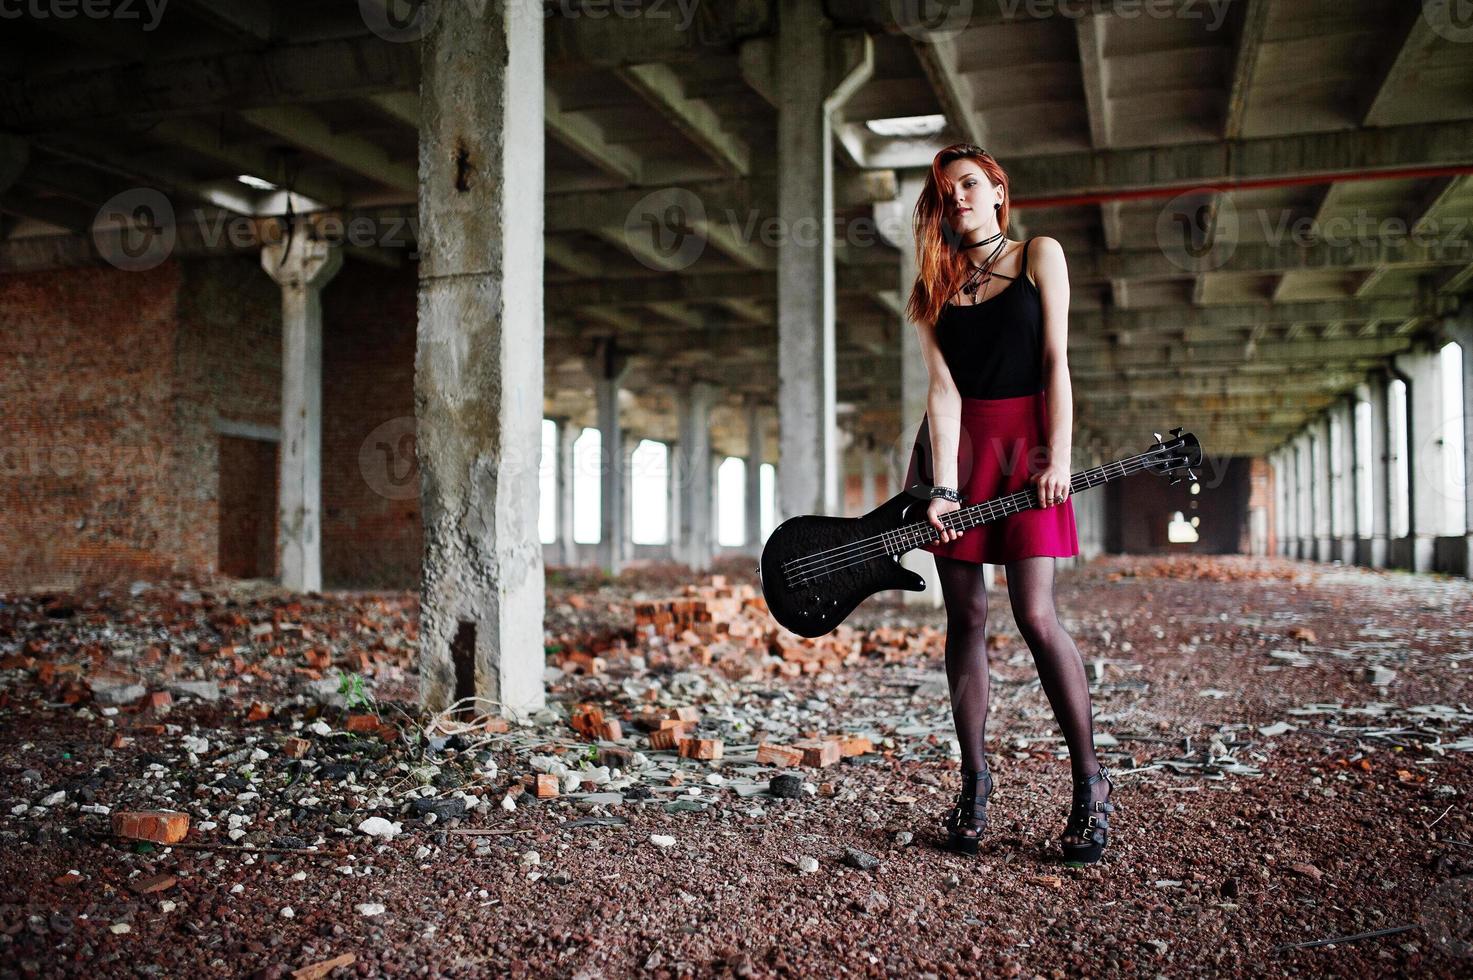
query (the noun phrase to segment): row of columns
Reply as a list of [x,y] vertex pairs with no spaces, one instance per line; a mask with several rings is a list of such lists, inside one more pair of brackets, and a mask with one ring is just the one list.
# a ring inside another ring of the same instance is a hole
[[[1443,322],[1443,333],[1461,346],[1463,377],[1461,403],[1463,439],[1456,456],[1445,452],[1444,442],[1449,430],[1439,344],[1395,356],[1385,368],[1376,371],[1268,457],[1275,475],[1275,527],[1278,554],[1305,559],[1473,575],[1473,494],[1464,488],[1461,513],[1455,512],[1453,491],[1473,469],[1473,340],[1473,304]],[[1405,386],[1405,398],[1394,396],[1396,381]],[[1457,457],[1462,456],[1463,477],[1455,469]]]
[[[675,391],[678,438],[668,444],[668,536],[670,556],[699,570],[708,569],[716,549],[716,475],[721,459],[712,446],[710,434],[711,414],[720,390],[710,382],[696,382]],[[633,458],[642,437],[622,428],[617,407],[625,366],[621,363],[610,369],[607,353],[602,351],[593,361],[601,443],[600,478],[601,482],[599,564],[608,574],[617,574],[633,556]],[[574,446],[581,430],[570,418],[558,418],[555,476],[557,538],[556,553],[561,564],[572,565],[578,562],[574,531]],[[749,441],[746,463],[744,516],[747,542],[755,547],[761,544],[761,467],[764,455],[764,406],[754,399],[745,406]],[[617,443],[621,449],[615,454],[611,447]]]

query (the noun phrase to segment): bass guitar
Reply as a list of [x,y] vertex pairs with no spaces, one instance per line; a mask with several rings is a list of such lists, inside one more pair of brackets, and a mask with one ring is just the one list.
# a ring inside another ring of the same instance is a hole
[[[925,591],[924,578],[899,563],[902,554],[938,539],[936,529],[924,519],[930,501],[929,488],[918,484],[899,493],[862,517],[799,516],[777,526],[764,545],[759,570],[762,590],[771,615],[785,628],[804,637],[815,637],[833,630],[866,598],[883,590]],[[1191,468],[1201,466],[1202,450],[1197,438],[1177,427],[1166,441],[1156,432],[1157,441],[1148,451],[1073,474],[1070,481],[1070,495],[1143,471],[1172,477],[1171,484],[1195,477]],[[944,514],[942,522],[960,533],[1038,505],[1036,486]]]

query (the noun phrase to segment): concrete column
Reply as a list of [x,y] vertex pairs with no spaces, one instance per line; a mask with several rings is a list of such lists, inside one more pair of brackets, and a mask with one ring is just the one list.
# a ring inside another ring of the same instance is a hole
[[1283,446],[1270,453],[1269,457],[1273,482],[1275,554],[1281,556],[1286,553],[1285,548],[1288,523],[1285,503],[1286,471]]
[[574,534],[575,512],[575,498],[574,494],[576,462],[574,449],[577,438],[581,435],[581,427],[568,418],[556,419],[557,431],[557,454],[555,472],[556,498],[556,519],[559,561],[565,566],[577,565],[577,548]]
[[668,555],[671,561],[680,561],[681,502],[684,475],[682,446],[677,442],[672,440],[667,446],[667,530]]
[[600,538],[598,549],[600,567],[609,575],[617,575],[622,567],[624,555],[625,515],[624,492],[624,451],[618,400],[621,385],[628,372],[629,360],[611,340],[600,344],[598,352],[590,363],[591,372],[594,376],[598,426],[601,435],[600,468]]
[[538,528],[538,489],[543,401],[543,270],[544,128],[543,17],[525,4],[473,4],[443,3],[420,44],[419,215],[419,285],[415,391],[422,483],[424,550],[421,593],[420,666],[422,701],[433,712],[466,695],[482,697],[508,715],[523,717],[544,706],[543,667],[544,570]]
[[1333,404],[1330,411],[1338,445],[1338,463],[1336,475],[1335,539],[1332,543],[1332,555],[1345,564],[1354,564],[1356,552],[1356,502],[1357,456],[1354,397],[1345,397]]
[[760,470],[765,453],[762,404],[754,398],[747,404],[748,453],[746,461],[744,510],[745,514],[745,535],[747,547],[755,554],[760,554],[764,543],[761,525],[761,493]]
[[1390,564],[1390,542],[1392,523],[1392,439],[1389,382],[1391,378],[1384,372],[1378,371],[1369,376],[1366,385],[1368,400],[1371,407],[1371,456],[1367,463],[1371,468],[1371,493],[1369,521],[1369,543],[1366,562],[1370,567],[1383,568]]
[[860,451],[861,490],[860,499],[860,512],[867,514],[877,506],[876,481],[876,452],[872,437],[866,436],[861,444]]
[[1463,567],[1465,576],[1473,578],[1473,303],[1465,303],[1456,314],[1445,322],[1449,338],[1460,344],[1462,364],[1462,386],[1464,522],[1465,540]]
[[1406,375],[1408,385],[1407,414],[1410,526],[1412,571],[1422,572],[1434,570],[1437,537],[1452,534],[1450,481],[1442,439],[1446,429],[1440,356],[1437,350],[1398,354],[1394,359],[1395,367]]
[[1322,413],[1312,425],[1310,432],[1312,469],[1312,491],[1314,547],[1314,560],[1321,562],[1331,561],[1330,546],[1333,528],[1331,521],[1331,474],[1327,418]]
[[1327,544],[1325,561],[1336,561],[1339,557],[1338,543],[1344,525],[1342,516],[1343,498],[1343,430],[1334,404],[1324,411],[1321,424],[1324,435],[1324,453],[1327,478],[1324,497],[1327,503],[1326,510]]
[[1298,507],[1298,463],[1295,443],[1291,440],[1281,448],[1281,456],[1283,463],[1284,490],[1283,495],[1285,522],[1285,537],[1280,550],[1284,556],[1293,558],[1298,556],[1298,540],[1300,532],[1300,517]]
[[713,553],[713,488],[709,426],[710,414],[717,390],[713,384],[694,381],[684,392],[685,409],[680,418],[681,473],[680,526],[679,559],[699,571],[709,569]]
[[782,232],[778,250],[779,454],[783,463],[777,496],[779,519],[805,514],[838,514],[839,469],[835,401],[832,126],[833,115],[873,70],[873,45],[864,33],[837,35],[829,31],[822,5],[806,0],[779,0],[777,43],[777,160],[778,208]]
[[622,446],[620,477],[621,488],[620,492],[621,514],[620,524],[621,560],[626,562],[632,559],[634,554],[633,531],[633,519],[634,497],[633,484],[634,454],[642,439],[639,435],[628,432],[621,432]]
[[1352,460],[1349,489],[1350,536],[1353,542],[1352,561],[1357,564],[1368,565],[1370,560],[1371,502],[1361,489],[1372,469],[1372,460],[1362,444],[1369,435],[1369,426],[1363,419],[1359,404],[1369,401],[1369,388],[1363,383],[1357,385],[1347,399],[1347,416],[1350,420],[1349,439]]
[[1309,462],[1309,433],[1301,432],[1295,439],[1295,518],[1298,523],[1298,535],[1296,535],[1295,556],[1301,559],[1314,559],[1314,501],[1310,492],[1315,481]]
[[321,397],[322,335],[321,289],[341,269],[342,252],[322,241],[312,241],[300,230],[287,241],[266,245],[261,252],[261,266],[281,286],[282,312],[282,376],[277,549],[281,584],[289,590],[307,592],[321,591]]

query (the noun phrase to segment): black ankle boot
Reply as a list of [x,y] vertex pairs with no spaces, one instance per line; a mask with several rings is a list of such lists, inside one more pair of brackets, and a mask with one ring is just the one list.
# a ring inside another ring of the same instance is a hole
[[963,772],[961,778],[961,789],[957,804],[949,813],[945,821],[949,847],[961,853],[975,855],[978,851],[980,840],[987,827],[987,805],[993,787],[990,771],[984,762],[982,769],[976,772]]
[[[1113,791],[1113,784],[1105,767],[1101,766],[1093,776],[1073,782],[1073,800],[1067,825],[1061,837],[1061,844],[1064,860],[1069,863],[1090,864],[1098,862],[1107,843],[1109,827],[1107,814],[1115,811],[1113,803],[1109,802],[1109,796]],[[1109,787],[1105,800],[1093,801],[1092,787],[1103,778]],[[1079,839],[1079,843],[1071,843],[1066,839],[1072,836]]]

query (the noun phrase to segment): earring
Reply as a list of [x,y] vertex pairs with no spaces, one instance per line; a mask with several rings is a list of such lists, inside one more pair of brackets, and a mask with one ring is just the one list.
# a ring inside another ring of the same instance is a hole
[[994,204],[995,211],[1000,213],[1001,206],[1000,202]]

